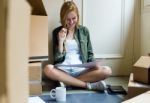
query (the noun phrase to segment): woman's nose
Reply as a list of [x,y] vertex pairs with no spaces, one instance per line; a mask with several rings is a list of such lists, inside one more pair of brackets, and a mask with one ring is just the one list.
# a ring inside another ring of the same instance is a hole
[[69,23],[72,24],[73,22],[72,18],[71,20],[70,18]]

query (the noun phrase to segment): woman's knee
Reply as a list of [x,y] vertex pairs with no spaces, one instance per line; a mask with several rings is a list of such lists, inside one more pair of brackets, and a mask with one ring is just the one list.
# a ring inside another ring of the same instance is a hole
[[106,77],[108,77],[112,75],[112,71],[110,67],[108,66],[103,66],[104,69],[103,69]]
[[44,74],[49,77],[53,76],[54,74],[54,66],[50,64],[48,65],[46,65],[44,69]]

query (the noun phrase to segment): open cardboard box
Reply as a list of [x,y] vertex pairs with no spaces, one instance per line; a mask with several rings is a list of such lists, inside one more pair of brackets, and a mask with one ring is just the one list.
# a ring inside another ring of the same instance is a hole
[[141,82],[141,83],[150,84],[150,56],[141,56],[139,59],[133,66],[134,81]]
[[48,17],[45,9],[42,0],[27,0],[31,6],[32,8],[31,20],[30,29],[30,39],[29,44],[30,48],[29,55],[30,60],[33,59],[42,59],[46,57],[48,58]]
[[130,75],[128,86],[128,99],[132,98],[145,92],[150,90],[150,85],[145,84],[133,81],[133,76],[134,78],[133,74],[134,75],[132,72]]

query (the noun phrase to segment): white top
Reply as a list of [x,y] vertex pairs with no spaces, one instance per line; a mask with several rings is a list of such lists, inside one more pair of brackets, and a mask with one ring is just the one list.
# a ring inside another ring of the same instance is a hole
[[[64,62],[60,63],[65,65],[76,64],[82,64],[82,62],[80,58],[80,54],[78,45],[75,39],[70,39],[72,40],[66,40],[65,46],[66,52],[66,56]],[[85,68],[71,67],[60,67],[59,69],[63,70],[64,71],[72,69],[76,69],[76,71],[81,71],[85,69]]]

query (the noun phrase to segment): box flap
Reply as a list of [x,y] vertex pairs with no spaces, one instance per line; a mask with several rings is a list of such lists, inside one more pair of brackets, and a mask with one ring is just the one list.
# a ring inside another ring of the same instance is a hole
[[47,16],[47,14],[42,0],[27,0],[31,6],[32,8],[32,15],[43,15]]
[[136,67],[150,68],[150,57],[148,56],[141,56],[140,59],[133,65]]

